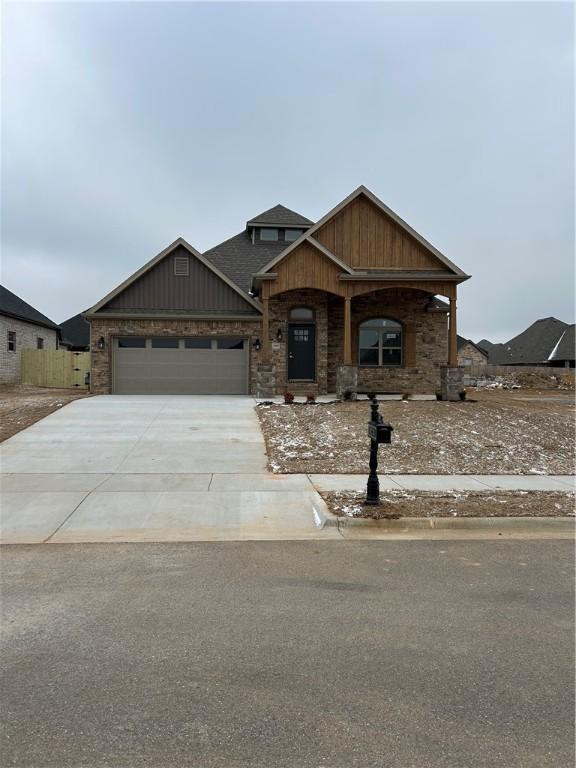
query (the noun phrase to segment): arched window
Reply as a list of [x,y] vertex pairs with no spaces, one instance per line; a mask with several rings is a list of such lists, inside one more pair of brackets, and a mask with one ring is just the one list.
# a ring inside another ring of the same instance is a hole
[[314,320],[314,310],[308,307],[295,307],[290,310],[290,321],[303,322],[310,322]]
[[374,318],[359,324],[359,364],[363,366],[402,366],[402,327],[399,322],[384,318]]

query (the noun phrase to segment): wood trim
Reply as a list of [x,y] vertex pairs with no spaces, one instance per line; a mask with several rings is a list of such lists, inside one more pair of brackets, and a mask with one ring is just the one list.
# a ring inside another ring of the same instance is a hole
[[458,366],[457,355],[457,320],[456,316],[457,312],[456,305],[456,296],[450,298],[449,325],[449,337],[448,360],[448,366]]
[[351,314],[351,298],[345,296],[344,301],[344,350],[343,359],[344,365],[352,365],[352,347]]
[[410,322],[405,322],[403,327],[404,335],[404,350],[403,367],[408,368],[412,368],[416,367],[416,333],[414,324]]
[[269,328],[269,300],[267,297],[262,299],[262,358],[263,362],[269,362],[271,350]]
[[350,295],[354,297],[380,290],[384,290],[392,288],[402,288],[418,290],[434,295],[439,294],[450,298],[454,293],[456,286],[454,283],[446,283],[439,281],[396,281],[384,280],[380,281],[366,280],[362,282],[354,283],[346,281]]
[[261,322],[261,314],[243,315],[225,315],[189,313],[188,314],[178,313],[169,314],[165,313],[149,314],[151,313],[113,312],[99,312],[97,313],[86,313],[84,316],[87,321],[112,319],[117,320],[168,320],[172,319],[177,320],[194,320],[211,322],[218,321],[238,321]]

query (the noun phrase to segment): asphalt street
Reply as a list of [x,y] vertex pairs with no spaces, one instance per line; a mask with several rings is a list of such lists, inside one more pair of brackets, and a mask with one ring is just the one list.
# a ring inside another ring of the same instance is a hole
[[2,737],[0,765],[30,768],[182,768],[189,765],[213,768],[446,768],[562,768],[574,765],[574,697],[573,544],[568,541],[311,541],[307,542],[212,542],[208,543],[5,546],[2,551]]

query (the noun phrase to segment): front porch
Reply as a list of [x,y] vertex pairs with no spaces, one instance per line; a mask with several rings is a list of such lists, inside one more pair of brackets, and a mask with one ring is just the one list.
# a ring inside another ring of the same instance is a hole
[[287,290],[263,297],[262,345],[257,377],[259,396],[282,395],[286,390],[298,395],[336,392],[339,397],[355,397],[357,393],[373,392],[393,394],[436,394],[445,399],[458,399],[459,379],[449,392],[446,385],[449,373],[456,365],[456,341],[455,298],[449,305],[434,298],[434,293],[418,288],[393,286],[377,287],[370,285],[364,292],[346,296],[316,289]]

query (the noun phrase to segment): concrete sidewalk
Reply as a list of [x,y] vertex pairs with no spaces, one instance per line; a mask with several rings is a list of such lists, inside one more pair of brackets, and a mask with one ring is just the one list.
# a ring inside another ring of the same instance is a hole
[[[380,490],[462,491],[476,491],[480,492],[493,491],[547,491],[576,490],[576,477],[567,475],[543,476],[539,475],[399,475],[379,475]],[[357,491],[366,489],[367,475],[355,475],[350,474],[330,475],[313,474],[308,476],[316,489],[322,492],[337,491]]]
[[[259,473],[97,473],[71,474],[2,474],[2,543],[55,543],[127,541],[264,540],[334,538],[338,536],[336,528],[322,527],[327,515],[324,503],[318,492],[337,490],[365,490],[366,475],[278,475]],[[380,477],[381,489],[450,491],[551,490],[568,492],[575,487],[572,476],[460,476],[390,475]]]
[[[1,515],[3,543],[235,540],[332,538],[340,536],[337,529],[321,526],[327,510],[318,491],[365,489],[367,475],[274,475],[267,472],[265,446],[251,397],[214,397],[100,396],[74,402],[2,443]],[[575,486],[573,477],[513,476],[437,476],[393,475],[380,477],[381,489],[450,490],[569,490]]]

